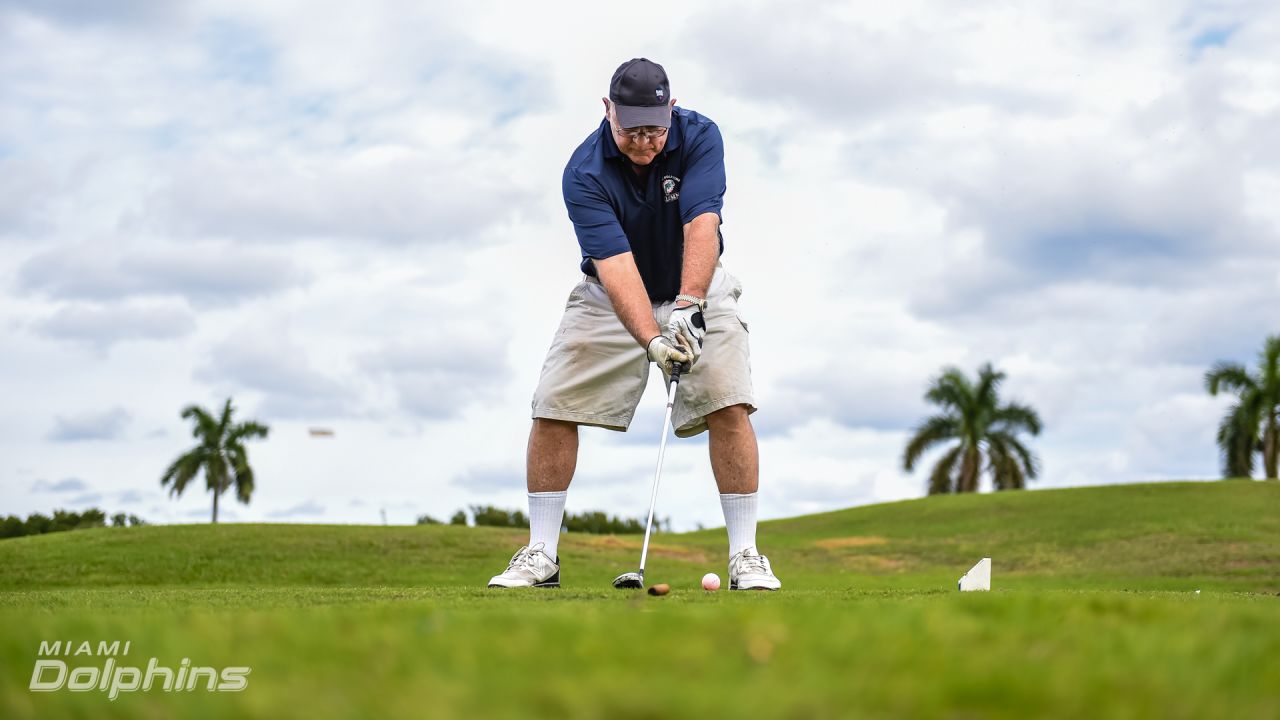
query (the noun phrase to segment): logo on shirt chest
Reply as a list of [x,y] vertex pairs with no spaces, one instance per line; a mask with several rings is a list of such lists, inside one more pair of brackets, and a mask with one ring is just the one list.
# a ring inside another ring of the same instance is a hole
[[670,175],[665,175],[662,179],[662,188],[664,196],[664,202],[669,203],[678,200],[680,195],[679,188],[681,178]]

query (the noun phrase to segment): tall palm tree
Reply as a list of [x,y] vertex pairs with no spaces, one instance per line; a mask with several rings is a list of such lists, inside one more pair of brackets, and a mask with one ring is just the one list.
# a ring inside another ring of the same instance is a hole
[[958,368],[948,368],[932,382],[924,397],[929,402],[940,407],[942,412],[924,421],[907,444],[903,457],[903,467],[910,472],[925,452],[936,445],[957,441],[934,465],[928,483],[928,494],[975,492],[984,470],[990,474],[995,490],[1023,489],[1027,481],[1037,478],[1039,461],[1017,436],[1024,431],[1037,436],[1043,428],[1038,414],[1030,407],[1016,403],[1000,404],[998,393],[999,386],[1006,376],[988,363],[979,368],[977,382],[972,384]]
[[1251,477],[1254,464],[1254,454],[1261,450],[1264,470],[1267,479],[1277,479],[1280,462],[1280,334],[1267,338],[1259,358],[1258,372],[1252,376],[1242,364],[1223,361],[1216,363],[1205,375],[1206,388],[1210,394],[1217,395],[1220,390],[1237,394],[1238,400],[1219,424],[1218,441],[1224,455],[1223,468],[1225,477]]
[[181,416],[194,422],[192,434],[200,443],[176,459],[165,472],[161,479],[161,486],[170,485],[170,495],[181,495],[191,480],[203,470],[208,490],[213,493],[212,522],[217,523],[219,496],[234,484],[237,499],[247,505],[254,489],[255,479],[243,441],[253,438],[266,438],[270,428],[255,421],[232,424],[234,408],[229,397],[218,419],[202,408],[191,404],[182,411]]

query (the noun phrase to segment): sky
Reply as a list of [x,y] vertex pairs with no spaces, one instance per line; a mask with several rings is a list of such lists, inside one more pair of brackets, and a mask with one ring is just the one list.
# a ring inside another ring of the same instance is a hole
[[[895,2],[524,3],[174,1],[0,0],[0,514],[98,507],[159,522],[206,522],[211,507],[201,481],[175,499],[158,482],[167,464],[194,443],[181,408],[234,400],[238,417],[268,423],[271,437],[249,447],[259,484],[250,505],[222,503],[224,521],[406,523],[478,503],[522,508],[530,399],[580,257],[559,189],[568,155],[598,125],[611,72],[632,56],[664,64],[677,102],[717,121],[726,143],[725,267],[743,282],[742,313],[750,328],[761,454],[760,516],[773,518],[922,496],[931,459],[907,474],[900,459],[911,430],[932,411],[921,395],[945,366],[973,372],[986,361],[1007,373],[1002,396],[1037,408],[1045,430],[1029,442],[1043,464],[1035,489],[1218,476],[1214,431],[1229,399],[1207,395],[1202,374],[1218,359],[1252,364],[1266,336],[1280,331],[1280,7],[1270,2]],[[644,516],[664,406],[656,373],[628,434],[587,428],[567,508]],[[657,512],[679,529],[723,524],[703,437],[671,442]]]

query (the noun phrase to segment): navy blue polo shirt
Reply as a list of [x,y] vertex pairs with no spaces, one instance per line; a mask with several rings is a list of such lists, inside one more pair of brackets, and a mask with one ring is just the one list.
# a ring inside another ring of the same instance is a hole
[[583,273],[596,275],[592,261],[631,251],[652,302],[672,301],[680,291],[683,256],[683,226],[705,212],[721,213],[726,183],[721,135],[715,123],[691,110],[674,107],[665,149],[650,163],[647,178],[636,174],[629,159],[619,151],[607,119],[575,150],[563,173],[563,196],[581,248]]

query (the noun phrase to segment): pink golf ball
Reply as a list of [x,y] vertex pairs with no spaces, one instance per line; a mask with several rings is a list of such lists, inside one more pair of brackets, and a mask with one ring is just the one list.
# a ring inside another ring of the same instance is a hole
[[702,586],[704,590],[711,591],[715,591],[719,589],[721,585],[721,581],[717,574],[713,573],[706,573],[702,579]]

